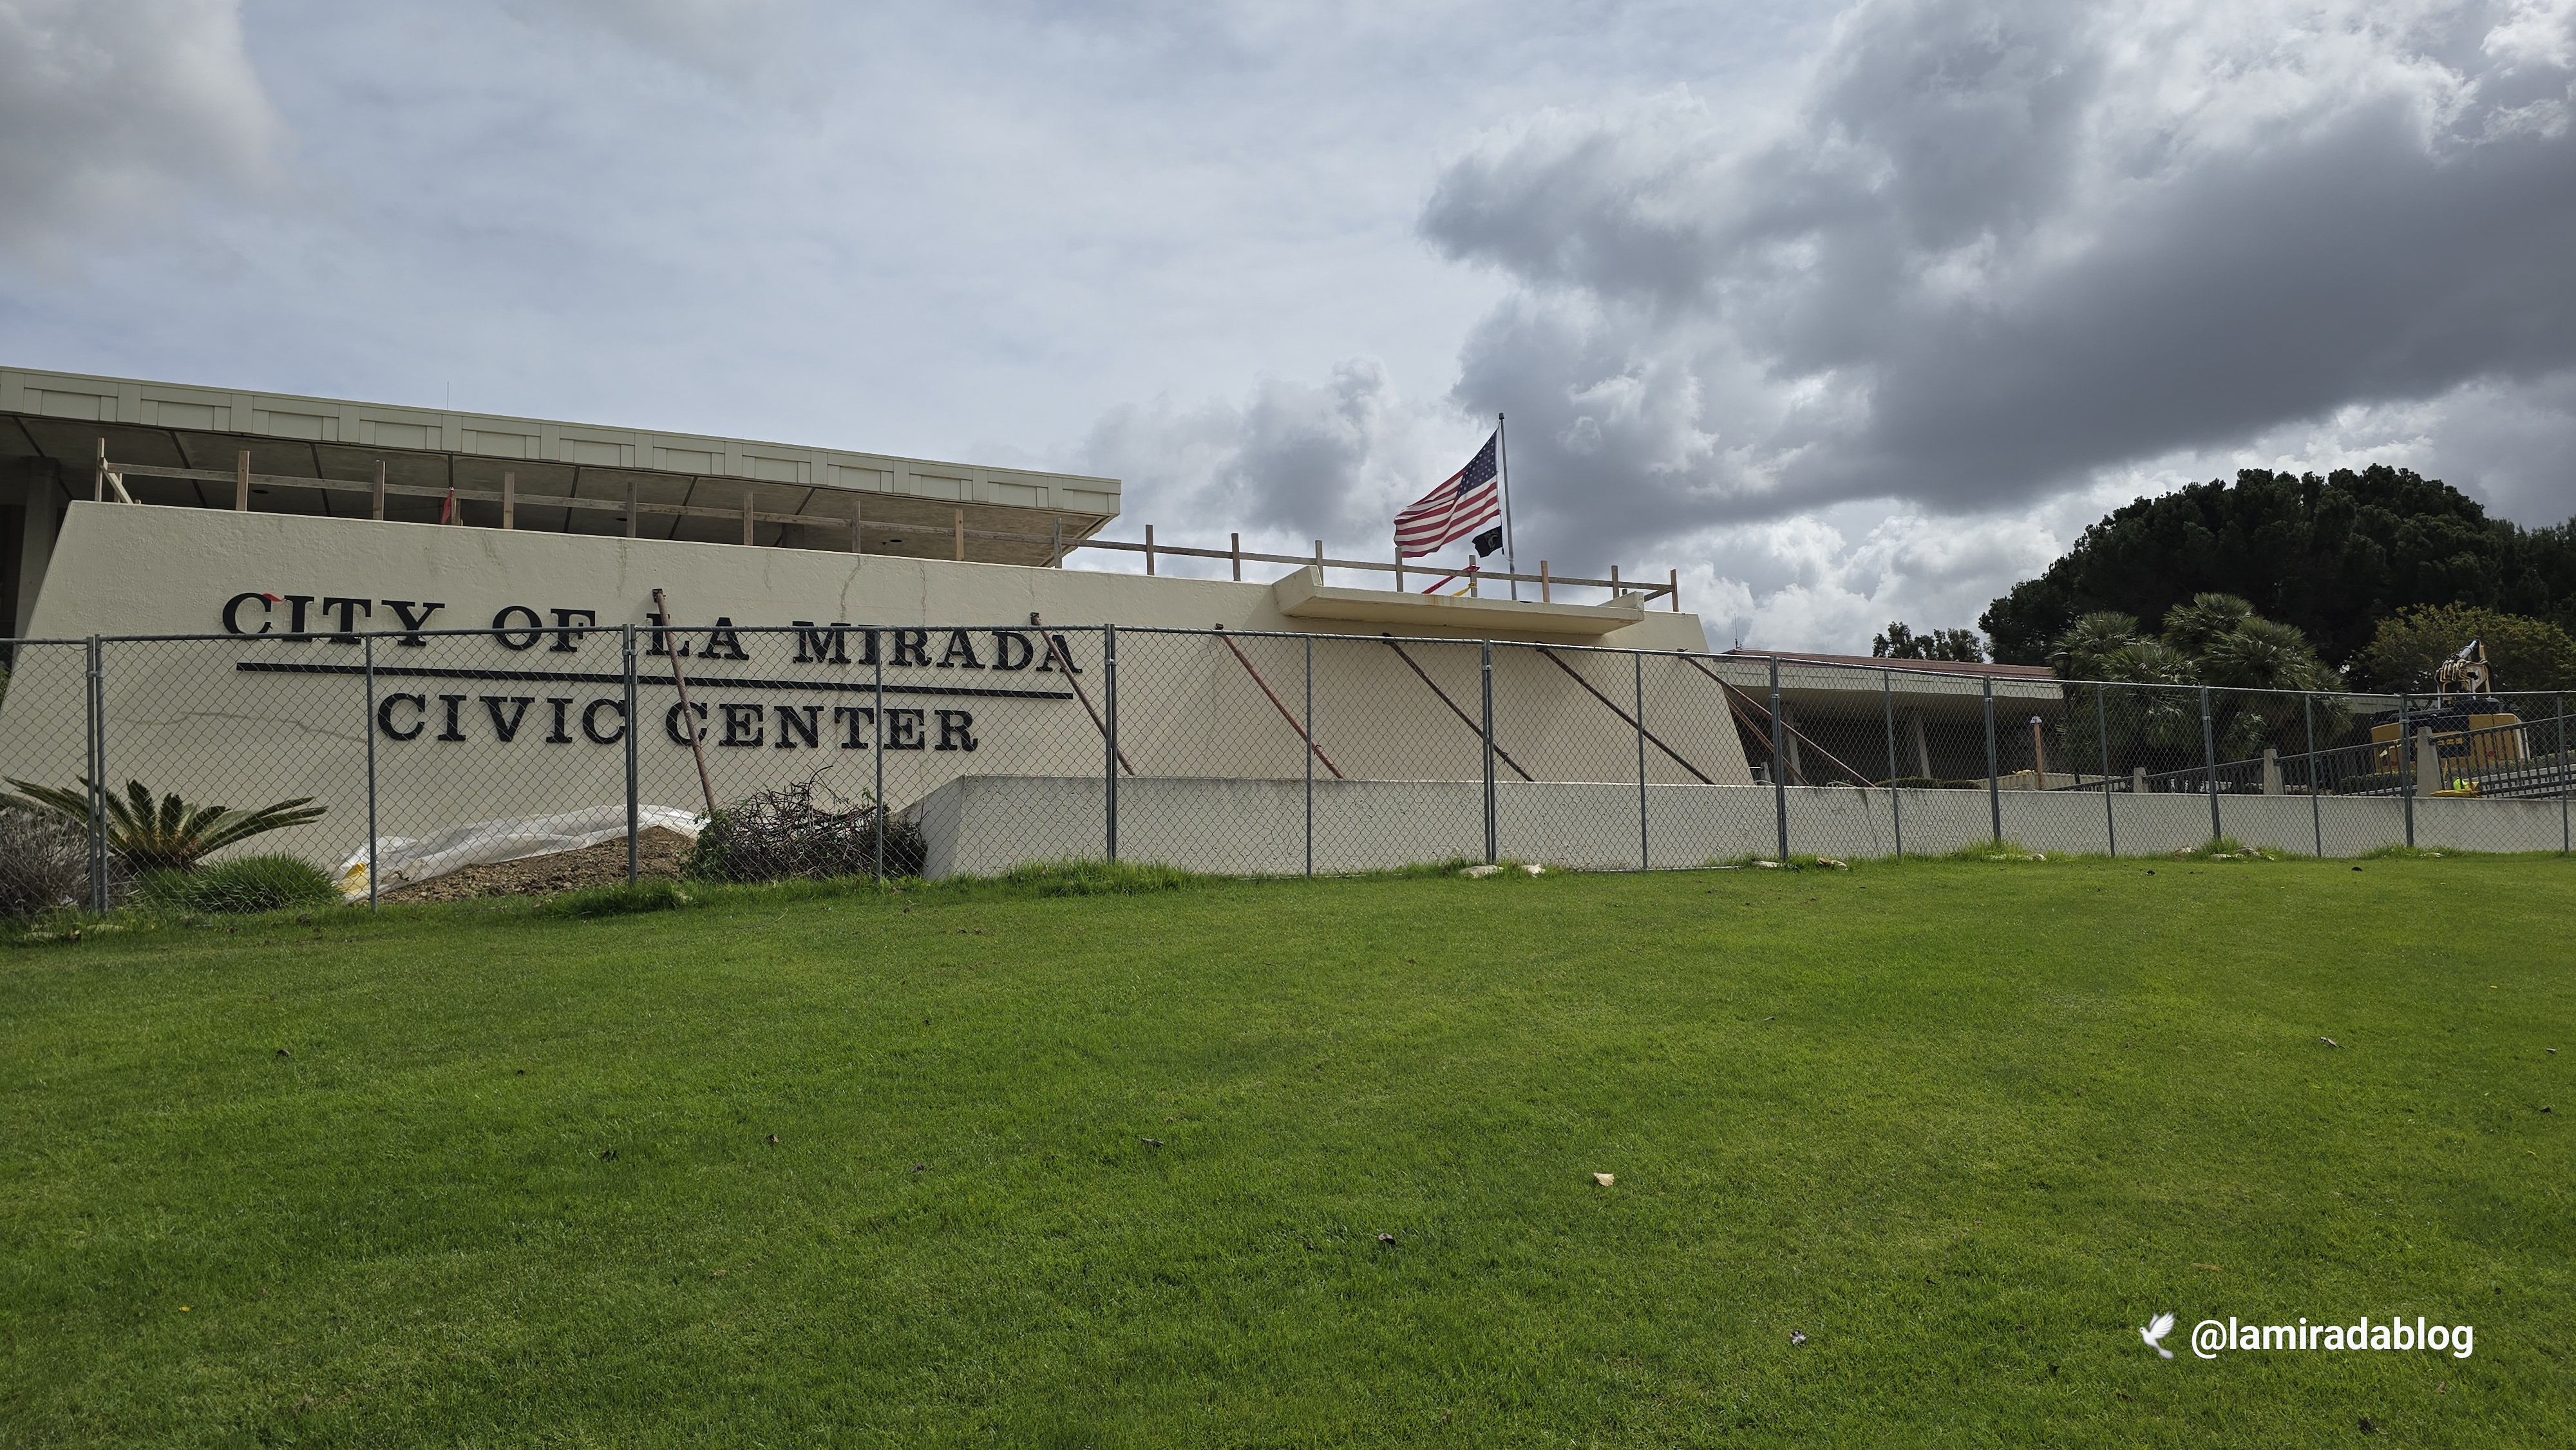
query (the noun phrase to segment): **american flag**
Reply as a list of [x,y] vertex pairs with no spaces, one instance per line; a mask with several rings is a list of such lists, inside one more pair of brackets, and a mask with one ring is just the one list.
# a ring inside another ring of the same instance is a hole
[[1474,534],[1500,517],[1497,464],[1498,435],[1490,436],[1484,446],[1464,468],[1397,515],[1394,522],[1396,547],[1401,558],[1428,555],[1454,540]]

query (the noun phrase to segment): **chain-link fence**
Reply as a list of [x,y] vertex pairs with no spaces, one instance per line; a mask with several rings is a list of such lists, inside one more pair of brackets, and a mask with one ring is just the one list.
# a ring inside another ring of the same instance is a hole
[[325,614],[264,635],[9,641],[0,733],[0,912],[112,908],[139,894],[182,903],[272,902],[289,887],[354,900],[546,890],[638,878],[992,874],[1032,862],[1109,858],[1241,874],[1341,873],[1428,861],[1512,859],[1586,869],[1676,868],[1749,857],[1925,855],[1998,840],[2049,853],[2163,854],[2224,837],[2269,850],[2342,857],[2395,843],[2494,852],[2570,847],[2569,702],[2562,694],[2395,696],[2060,681],[2044,673],[1445,639],[1039,625],[599,626],[584,613],[515,611],[497,629],[365,631]]

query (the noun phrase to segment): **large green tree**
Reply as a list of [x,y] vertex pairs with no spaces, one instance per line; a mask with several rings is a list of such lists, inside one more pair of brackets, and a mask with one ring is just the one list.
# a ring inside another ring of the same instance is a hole
[[2440,665],[2473,640],[2481,641],[2499,692],[2576,689],[2576,640],[2552,623],[2469,606],[2448,605],[2411,609],[2380,624],[2372,642],[2353,663],[2350,673],[2354,685],[2385,690],[2426,690],[2432,688]]
[[1979,622],[1998,661],[2038,665],[2083,614],[2114,611],[2153,622],[2203,592],[2245,598],[2262,617],[2296,627],[2338,669],[2368,646],[2380,621],[2410,607],[2458,602],[2576,626],[2576,522],[2535,531],[2487,517],[2481,505],[2451,487],[2408,470],[2376,466],[2322,477],[2255,470],[2127,505],[2096,523],[2048,570],[1995,601]]

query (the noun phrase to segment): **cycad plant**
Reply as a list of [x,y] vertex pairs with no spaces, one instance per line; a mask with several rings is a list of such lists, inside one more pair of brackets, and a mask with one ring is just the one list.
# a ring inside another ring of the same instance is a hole
[[[321,818],[327,808],[310,804],[311,797],[297,798],[242,812],[226,806],[190,806],[174,793],[157,797],[139,782],[128,781],[125,798],[102,792],[110,844],[135,870],[192,870],[207,855],[248,838]],[[86,824],[90,818],[89,780],[84,776],[76,789],[43,786],[12,778],[8,782],[20,795],[0,794],[0,803],[56,813]]]

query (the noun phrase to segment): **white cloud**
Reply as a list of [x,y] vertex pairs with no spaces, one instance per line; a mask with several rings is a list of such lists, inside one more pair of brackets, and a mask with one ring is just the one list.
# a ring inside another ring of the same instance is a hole
[[1115,473],[1161,537],[1376,557],[1395,509],[1449,472],[1508,411],[1521,553],[1567,571],[1679,572],[1716,637],[1856,650],[1889,619],[1960,626],[2112,504],[2239,467],[2399,462],[2451,480],[2525,522],[2565,516],[2576,433],[2576,137],[2576,0],[1864,0],[1838,17],[1785,0],[1466,7],[1042,6],[1011,0],[831,7],[798,0],[463,0],[433,8],[268,0],[251,13],[179,0],[0,1],[0,249],[82,259],[78,269],[0,273],[14,356],[39,365],[429,402],[453,379],[460,405]]
[[123,244],[137,227],[186,224],[200,200],[264,192],[276,183],[275,154],[285,134],[245,50],[238,5],[221,0],[0,0],[0,246],[51,261]]
[[797,75],[813,52],[812,13],[805,0],[510,0],[512,10],[533,20],[562,22],[612,36],[663,62],[737,85]]

